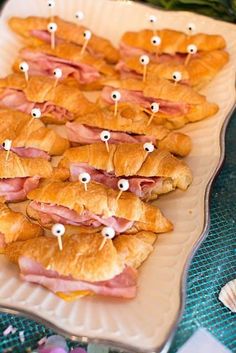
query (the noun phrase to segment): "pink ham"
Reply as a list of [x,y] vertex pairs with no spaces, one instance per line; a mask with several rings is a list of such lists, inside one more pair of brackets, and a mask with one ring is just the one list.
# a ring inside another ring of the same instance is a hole
[[63,59],[50,55],[38,52],[32,52],[26,48],[21,54],[22,58],[28,62],[30,69],[28,74],[35,75],[52,76],[53,70],[56,68],[60,68],[63,73],[63,79],[69,77],[69,76],[75,78],[79,83],[84,84],[88,84],[95,81],[100,78],[100,75],[96,68],[86,64]]
[[116,68],[117,71],[119,71],[122,79],[130,79],[128,78],[135,79],[142,79],[142,74],[137,73],[136,71],[131,69],[126,65],[124,61],[119,61],[115,68]]
[[[50,155],[46,152],[36,148],[34,148],[28,147],[30,148],[22,147],[12,147],[11,150],[12,151],[18,155],[19,157],[30,158],[42,158],[48,160],[50,160]],[[0,150],[3,149],[2,145],[1,147],[0,145]]]
[[137,271],[130,267],[126,267],[122,273],[109,280],[96,282],[91,282],[81,281],[70,276],[67,277],[61,276],[55,271],[47,270],[41,265],[35,261],[25,257],[20,257],[19,261],[19,265],[21,272],[21,276],[23,280],[41,285],[55,293],[60,292],[69,293],[75,291],[90,291],[98,295],[120,297],[127,298],[131,298],[135,297],[137,288]]
[[4,92],[0,96],[0,105],[11,109],[18,110],[25,113],[30,114],[33,108],[40,108],[43,115],[45,115],[50,113],[59,121],[69,120],[67,121],[73,120],[73,114],[64,108],[55,105],[51,102],[40,103],[36,103],[28,101],[24,93],[24,92],[13,89],[6,88]]
[[[121,94],[121,102],[126,102],[138,104],[148,109],[150,108],[150,104],[154,102],[156,102],[160,104],[160,109],[159,111],[164,114],[173,115],[183,115],[188,113],[189,109],[189,108],[188,104],[180,102],[173,102],[165,100],[153,98],[154,97],[145,97],[141,91],[131,91],[124,89],[118,89]],[[114,104],[114,103],[111,97],[111,93],[115,89],[109,86],[107,86],[103,88],[101,96],[104,101],[109,104]]]
[[[77,123],[76,121],[72,123],[66,123],[66,128],[68,139],[72,142],[82,144],[90,144],[101,141],[100,134],[104,129],[97,128]],[[156,145],[156,139],[154,136],[136,135],[123,132],[115,131],[110,131],[111,135],[109,142],[114,144],[123,143],[140,143],[151,142]]]
[[46,221],[48,223],[52,221],[59,223],[68,224],[78,226],[83,226],[98,227],[102,225],[109,226],[113,228],[117,233],[121,233],[126,231],[132,227],[134,222],[122,218],[114,217],[116,216],[105,218],[95,214],[88,211],[85,211],[81,214],[76,213],[75,211],[70,209],[66,207],[41,203],[40,203],[34,201],[29,204],[33,209],[39,212],[41,221],[42,223]]
[[[114,173],[108,173],[104,171],[96,169],[92,167],[85,163],[81,163],[77,164],[73,163],[70,166],[71,181],[78,181],[78,175],[85,172],[89,173],[93,181],[103,184],[109,187],[118,190],[117,184],[119,180],[122,176],[118,177],[115,176]],[[159,177],[129,177],[123,176],[123,178],[128,179],[129,183],[129,191],[141,198],[147,197],[151,195],[152,191],[156,191],[162,187],[163,178]]]
[[40,178],[36,176],[32,177],[28,177],[22,178],[19,177],[7,179],[0,179],[0,196],[4,197],[6,201],[22,201],[26,199],[26,196],[29,192],[37,187],[39,183]]

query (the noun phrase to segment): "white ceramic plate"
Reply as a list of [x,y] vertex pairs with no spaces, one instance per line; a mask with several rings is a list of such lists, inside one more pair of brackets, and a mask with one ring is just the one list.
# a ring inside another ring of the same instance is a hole
[[[123,32],[130,30],[137,30],[148,26],[147,15],[156,14],[159,20],[159,26],[183,30],[190,21],[196,24],[198,31],[221,34],[226,38],[231,58],[230,62],[208,87],[204,91],[209,99],[218,103],[220,107],[219,114],[202,122],[187,126],[184,130],[193,138],[193,150],[187,161],[194,172],[194,182],[187,192],[176,191],[160,199],[158,205],[176,226],[174,232],[160,236],[153,253],[140,270],[138,297],[131,301],[109,299],[87,298],[71,303],[66,303],[42,287],[25,283],[19,279],[17,268],[6,261],[4,257],[0,257],[0,305],[2,310],[26,314],[55,328],[73,338],[78,338],[84,341],[102,342],[134,352],[166,352],[169,345],[182,311],[185,293],[185,281],[188,264],[197,246],[203,239],[207,232],[209,222],[208,205],[209,192],[211,183],[222,162],[224,153],[224,134],[226,123],[235,103],[236,32],[235,26],[191,13],[181,12],[166,12],[135,3],[116,0],[57,0],[57,7],[55,13],[69,20],[74,20],[75,11],[82,10],[86,13],[85,24],[101,35],[108,36],[116,45]],[[11,16],[48,15],[46,0],[26,0],[10,0],[3,9],[0,21],[0,46],[1,50],[0,61],[0,72],[3,77],[8,73],[21,43],[7,28],[6,20]]]

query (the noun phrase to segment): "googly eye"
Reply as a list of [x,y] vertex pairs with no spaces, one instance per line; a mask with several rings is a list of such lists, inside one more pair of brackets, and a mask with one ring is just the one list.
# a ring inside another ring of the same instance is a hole
[[117,185],[118,185],[119,190],[123,191],[127,191],[129,188],[129,181],[126,179],[121,179],[119,180]]
[[111,227],[105,227],[101,230],[103,231],[101,232],[103,236],[104,237],[108,239],[113,239],[115,236],[115,230]]
[[111,94],[111,96],[112,100],[116,102],[120,100],[121,99],[121,95],[119,91],[113,91]]
[[58,68],[56,68],[55,70],[54,68],[53,75],[57,78],[61,78],[62,76],[62,70]]
[[187,24],[187,30],[191,33],[193,33],[196,29],[196,28],[195,24],[190,22],[190,23]]
[[5,151],[10,151],[12,145],[12,141],[8,139],[7,139],[2,143],[2,147],[3,147]]
[[83,35],[86,40],[90,40],[92,35],[91,31],[87,30],[85,31],[84,31]]
[[33,108],[31,111],[31,116],[34,118],[39,119],[41,116],[41,110],[38,108]]
[[102,131],[100,135],[101,140],[104,142],[108,141],[111,137],[111,135],[109,131]]
[[149,56],[145,55],[142,55],[140,58],[140,63],[143,65],[148,65],[150,61]]
[[173,80],[177,82],[181,81],[182,77],[182,76],[181,72],[175,71],[177,72],[173,72],[172,76]]
[[77,20],[82,21],[84,18],[84,13],[81,11],[79,11],[75,13],[75,17]]
[[153,144],[151,143],[145,143],[143,147],[146,152],[150,153],[154,151],[154,149],[155,149]]
[[53,8],[57,5],[56,4],[54,0],[48,0],[48,4],[47,2],[48,6],[48,7]]
[[151,110],[153,113],[157,113],[159,110],[159,104],[155,102],[150,105]]
[[79,181],[84,184],[86,184],[90,182],[91,178],[90,174],[85,172],[86,173],[81,173],[79,176]]
[[21,62],[19,65],[19,67],[20,71],[25,72],[27,72],[29,70],[29,66],[28,63],[24,62]]
[[158,36],[153,36],[151,39],[151,44],[155,46],[157,46],[161,44],[161,38]]
[[157,17],[154,15],[150,15],[149,18],[149,22],[152,23],[156,23],[157,21]]
[[193,54],[197,53],[197,46],[193,44],[191,44],[187,46],[187,51],[189,54]]
[[63,224],[57,223],[58,224],[54,224],[52,227],[51,231],[53,235],[57,237],[59,236],[63,236],[65,232],[65,228]]
[[48,24],[47,28],[50,33],[52,33],[56,32],[58,27],[56,23],[52,22]]

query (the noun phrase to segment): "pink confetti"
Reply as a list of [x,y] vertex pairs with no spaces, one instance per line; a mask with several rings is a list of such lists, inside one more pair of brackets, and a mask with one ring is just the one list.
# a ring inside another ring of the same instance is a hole
[[10,334],[11,332],[12,334],[12,329],[13,329],[12,325],[9,325],[3,332],[3,336],[6,336]]
[[47,340],[47,337],[46,336],[42,338],[38,341],[38,345],[41,346],[45,344]]

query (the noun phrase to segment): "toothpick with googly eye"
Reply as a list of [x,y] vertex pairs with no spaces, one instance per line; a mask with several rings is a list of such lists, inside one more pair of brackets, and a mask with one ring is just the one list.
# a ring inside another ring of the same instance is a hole
[[151,24],[153,28],[153,33],[155,37],[157,34],[156,25],[157,21],[157,17],[154,15],[150,15],[148,21],[149,19],[149,21]]
[[151,143],[145,143],[143,146],[144,150],[146,153],[144,159],[145,161],[148,156],[150,152],[151,153],[153,152],[155,148],[153,144]]
[[187,24],[187,32],[189,37],[195,33],[196,29],[196,27],[194,23],[191,22]]
[[158,56],[159,49],[161,44],[161,39],[160,37],[156,35],[157,36],[153,36],[151,39],[151,44],[156,47],[156,55]]
[[111,136],[111,135],[109,131],[105,131],[105,130],[101,132],[100,135],[101,141],[105,143],[108,154],[109,152],[109,145],[108,141],[110,140]]
[[51,231],[54,236],[57,237],[59,248],[60,252],[61,251],[63,250],[62,237],[63,236],[65,232],[65,228],[63,224],[58,223],[53,225]]
[[188,54],[184,63],[184,66],[187,66],[189,63],[191,56],[197,53],[197,46],[193,44],[191,44],[187,46],[187,50]]
[[143,65],[143,82],[147,81],[146,80],[147,72],[147,65],[149,64],[150,60],[150,59],[148,55],[142,55],[139,60],[141,65]]
[[3,149],[6,151],[7,151],[5,162],[6,161],[7,163],[9,156],[12,144],[12,140],[6,139],[2,144]]
[[56,23],[54,22],[50,22],[47,27],[48,31],[51,35],[51,49],[54,50],[55,48],[55,34],[57,30],[58,27]]
[[174,73],[173,71],[172,78],[174,82],[174,85],[178,85],[176,84],[182,80],[182,76],[181,72],[177,71],[175,71]]
[[92,36],[92,35],[91,31],[87,30],[85,30],[83,34],[84,38],[84,43],[81,50],[80,55],[82,56],[84,53],[90,40]]
[[53,9],[55,8],[56,4],[55,0],[48,0],[47,3],[48,6],[50,10],[50,15],[51,21],[52,23],[54,18],[53,13]]
[[56,68],[55,70],[54,68],[53,74],[55,78],[54,88],[56,88],[56,87],[58,83],[60,78],[62,78],[62,70],[60,68]]
[[119,190],[120,190],[118,195],[116,199],[117,202],[121,196],[123,192],[128,191],[129,187],[129,181],[126,179],[120,179],[117,184]]
[[75,17],[77,21],[83,21],[84,17],[85,17],[83,12],[82,11],[78,11],[75,13]]
[[84,173],[79,174],[79,180],[84,186],[85,191],[89,190],[88,189],[88,187],[87,186],[91,179],[91,177],[89,173],[84,172]]
[[118,103],[120,100],[121,99],[121,95],[119,91],[113,91],[111,94],[111,99],[114,101],[115,105],[114,111],[114,115],[116,118],[118,111]]
[[114,238],[116,234],[115,235],[115,230],[111,227],[105,227],[103,228],[101,233],[104,238],[103,239],[101,244],[99,248],[99,250],[100,252],[103,248],[105,244],[108,239],[112,239]]
[[28,83],[29,77],[28,70],[29,72],[29,66],[27,62],[21,62],[19,65],[19,70],[24,73],[26,83]]
[[149,119],[147,126],[149,126],[151,123],[153,119],[154,118],[156,113],[158,112],[160,107],[159,103],[153,102],[150,106],[150,108],[152,113]]
[[42,114],[41,115],[41,110],[38,108],[33,108],[31,111],[31,120],[29,122],[29,126],[31,125],[35,118],[36,119],[40,119]]

